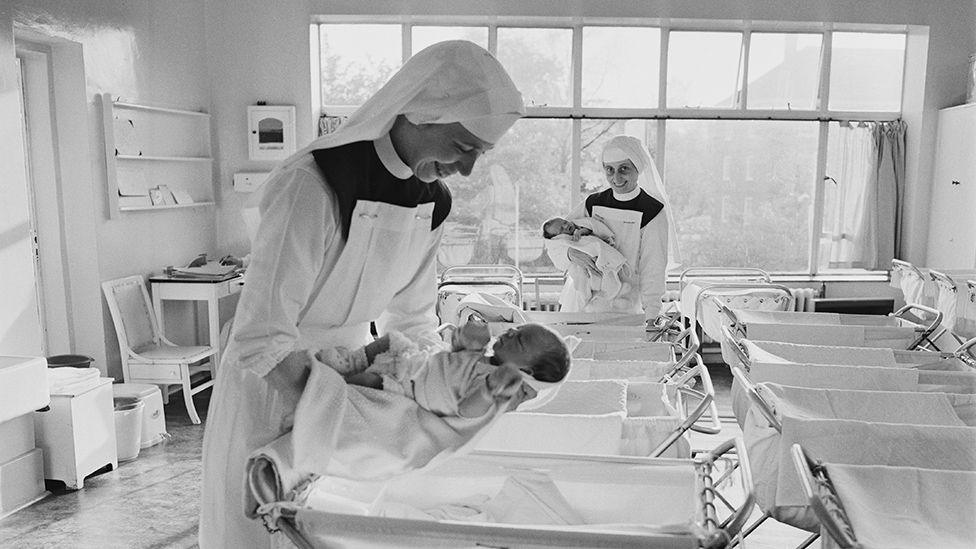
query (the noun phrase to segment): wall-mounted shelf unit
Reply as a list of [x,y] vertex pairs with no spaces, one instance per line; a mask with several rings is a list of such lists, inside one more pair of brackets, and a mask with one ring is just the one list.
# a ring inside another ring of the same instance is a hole
[[106,177],[110,217],[115,218],[122,212],[152,211],[211,206],[214,204],[213,160],[211,156],[211,138],[210,115],[204,112],[113,101],[110,94],[100,94],[105,145]]

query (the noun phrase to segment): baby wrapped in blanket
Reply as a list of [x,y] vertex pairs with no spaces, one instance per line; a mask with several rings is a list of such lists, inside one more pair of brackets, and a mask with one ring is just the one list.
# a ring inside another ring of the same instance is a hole
[[[556,217],[548,220],[543,225],[543,237],[549,241],[547,245],[552,249],[559,248],[576,249],[593,258],[597,271],[590,271],[574,263],[568,264],[568,273],[576,291],[579,295],[580,303],[587,304],[593,299],[613,300],[617,295],[628,290],[620,280],[621,271],[627,269],[626,259],[615,247],[615,239],[613,233],[606,224],[594,217],[586,217],[570,220]],[[562,258],[566,253],[554,254]]]
[[508,409],[513,409],[523,402],[535,398],[539,392],[554,393],[554,385],[564,379],[569,369],[570,354],[560,335],[539,324],[525,324],[512,328],[499,336],[491,349],[491,356],[486,356],[486,346],[490,339],[488,325],[473,319],[454,332],[450,351],[432,352],[418,349],[417,345],[398,332],[393,332],[352,353],[341,348],[323,350],[319,355],[320,360],[342,374],[347,383],[393,392],[415,400],[421,407],[440,416],[479,417],[491,411],[495,402],[508,401]]

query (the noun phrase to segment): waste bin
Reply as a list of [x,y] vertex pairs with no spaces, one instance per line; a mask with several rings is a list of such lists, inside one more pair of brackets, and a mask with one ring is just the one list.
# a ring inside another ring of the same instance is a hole
[[94,360],[94,358],[83,355],[68,354],[64,355],[56,355],[47,358],[48,367],[52,368],[63,367],[88,368]]
[[114,397],[114,414],[118,462],[128,461],[136,458],[140,452],[141,446],[142,416],[145,404],[137,398],[129,397]]
[[165,440],[169,436],[166,430],[165,417],[161,392],[158,386],[151,384],[127,383],[117,383],[112,386],[115,398],[124,397],[133,398],[145,404],[142,414],[141,448],[147,448]]

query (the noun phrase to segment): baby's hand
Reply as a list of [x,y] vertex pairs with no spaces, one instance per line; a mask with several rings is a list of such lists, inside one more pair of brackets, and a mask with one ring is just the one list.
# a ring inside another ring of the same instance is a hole
[[487,375],[487,386],[490,395],[497,400],[502,400],[507,399],[513,396],[518,392],[522,385],[522,376],[520,370],[508,364],[504,364],[495,368],[496,369]]
[[491,337],[490,330],[486,322],[472,319],[455,331],[453,347],[457,350],[462,350],[479,351],[484,350]]

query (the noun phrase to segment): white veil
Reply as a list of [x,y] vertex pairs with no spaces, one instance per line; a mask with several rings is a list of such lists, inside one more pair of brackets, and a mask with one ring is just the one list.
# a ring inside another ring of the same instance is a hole
[[389,81],[347,119],[336,132],[319,137],[284,161],[267,177],[266,182],[248,201],[244,209],[244,216],[253,240],[259,218],[257,211],[263,195],[269,192],[277,173],[290,167],[312,151],[336,147],[355,142],[375,140],[389,132],[397,116],[402,114],[413,124],[446,123],[459,122],[474,135],[489,143],[496,143],[525,111],[520,93],[503,67],[490,53],[472,42],[453,40],[435,44],[415,54],[391,77]]
[[680,266],[681,262],[672,208],[661,176],[655,162],[639,139],[624,135],[617,135],[605,144],[602,155],[602,161],[619,161],[625,159],[631,160],[637,169],[639,176],[639,186],[652,197],[663,204],[668,223],[668,270],[675,269]]

